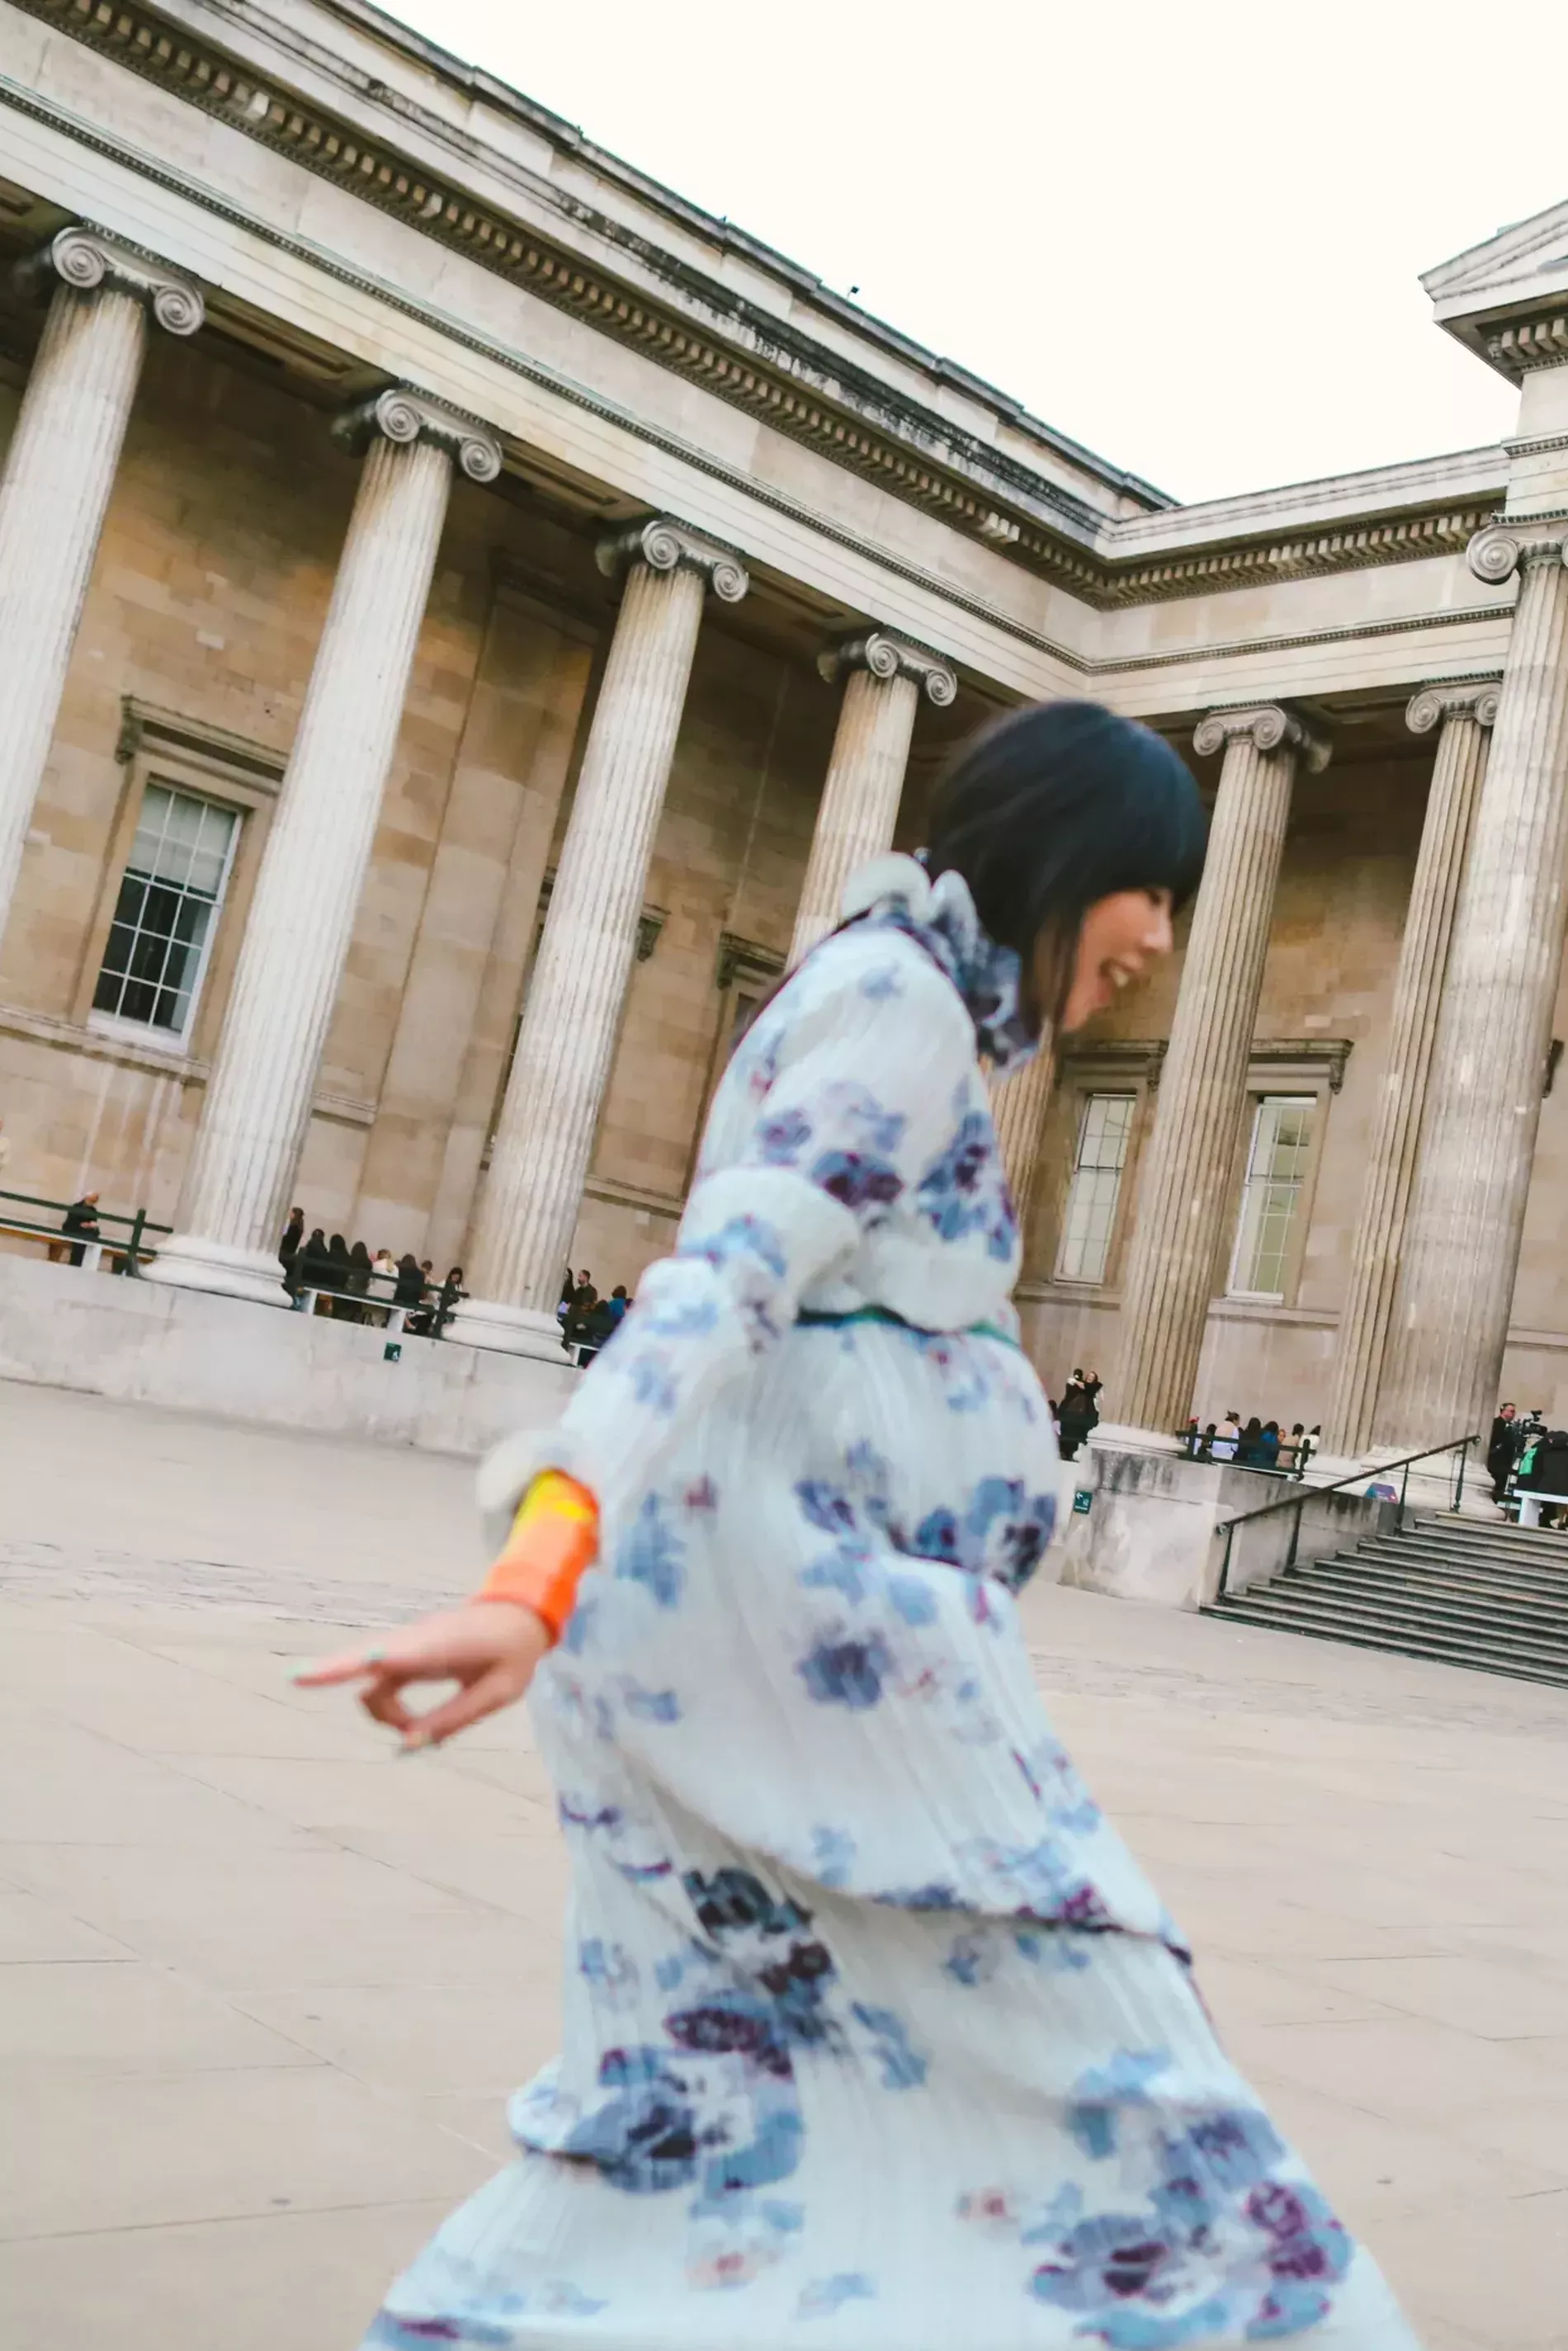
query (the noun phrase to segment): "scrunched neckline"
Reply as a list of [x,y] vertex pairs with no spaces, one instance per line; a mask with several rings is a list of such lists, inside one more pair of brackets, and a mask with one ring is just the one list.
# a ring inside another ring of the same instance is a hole
[[1016,951],[995,942],[982,925],[966,880],[951,868],[934,881],[918,857],[894,853],[875,859],[852,876],[843,894],[841,915],[846,922],[868,915],[912,937],[941,968],[960,994],[974,1027],[977,1048],[998,1072],[1010,1072],[1032,1059],[1039,1050],[1039,1040],[1030,1032],[1021,1008],[1022,964]]

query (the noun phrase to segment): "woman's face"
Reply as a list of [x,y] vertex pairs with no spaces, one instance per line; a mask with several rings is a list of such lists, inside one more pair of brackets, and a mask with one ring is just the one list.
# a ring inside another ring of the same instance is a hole
[[[1168,888],[1122,891],[1101,899],[1088,909],[1079,935],[1073,971],[1060,1024],[1063,1032],[1073,1031],[1113,1002],[1120,992],[1143,975],[1149,963],[1169,953],[1173,945],[1172,896]],[[1041,991],[1048,984],[1049,946],[1043,942],[1036,948],[1035,985]]]

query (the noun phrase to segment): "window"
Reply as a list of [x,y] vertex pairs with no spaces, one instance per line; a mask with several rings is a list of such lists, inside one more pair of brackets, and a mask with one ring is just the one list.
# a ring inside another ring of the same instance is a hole
[[95,1013],[163,1033],[172,1041],[183,1041],[188,1034],[232,861],[239,826],[236,813],[201,798],[149,780],[117,902],[93,1001]]
[[1057,1279],[1095,1284],[1103,1283],[1136,1100],[1134,1094],[1092,1093],[1084,1098],[1056,1270]]
[[1229,1287],[1231,1294],[1282,1299],[1291,1239],[1308,1164],[1317,1098],[1266,1095],[1256,1106]]

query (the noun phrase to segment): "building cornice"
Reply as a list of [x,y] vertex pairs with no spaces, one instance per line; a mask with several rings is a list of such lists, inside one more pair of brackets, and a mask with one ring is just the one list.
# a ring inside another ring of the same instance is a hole
[[[1096,609],[1113,610],[1460,553],[1491,509],[1444,501],[1378,511],[1375,475],[1367,477],[1368,511],[1321,527],[1227,535],[1220,542],[1121,557],[1114,549],[1119,527],[1089,504],[774,314],[599,214],[591,225],[600,240],[619,238],[626,252],[625,277],[598,266],[563,235],[553,236],[463,183],[461,142],[447,126],[381,91],[386,131],[364,131],[350,118],[348,76],[341,77],[345,109],[337,111],[139,0],[16,0],[13,4],[438,242],[914,505]],[[1061,441],[1071,461],[1101,475],[1118,495],[1157,507],[1160,495]],[[444,139],[451,168],[433,171],[411,153],[413,130]],[[632,273],[656,267],[682,299],[660,303]],[[1134,519],[1140,537],[1163,518],[1147,511]],[[235,13],[236,37],[253,29]]]

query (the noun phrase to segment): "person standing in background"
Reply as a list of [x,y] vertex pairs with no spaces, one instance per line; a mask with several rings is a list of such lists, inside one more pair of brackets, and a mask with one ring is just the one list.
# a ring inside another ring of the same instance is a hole
[[62,1220],[61,1232],[78,1237],[68,1250],[68,1262],[73,1266],[81,1267],[85,1259],[85,1243],[99,1240],[100,1231],[97,1212],[99,1195],[96,1190],[84,1194],[68,1208]]
[[1508,1479],[1516,1458],[1519,1432],[1515,1405],[1505,1401],[1492,1423],[1486,1458],[1488,1470],[1492,1479],[1492,1499],[1500,1505],[1506,1492]]

